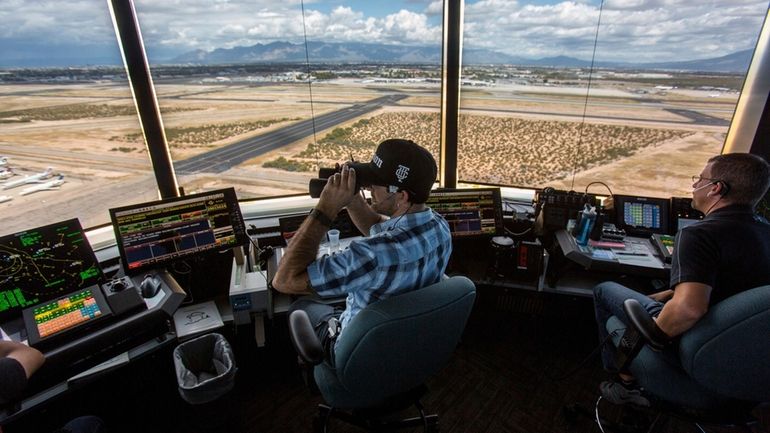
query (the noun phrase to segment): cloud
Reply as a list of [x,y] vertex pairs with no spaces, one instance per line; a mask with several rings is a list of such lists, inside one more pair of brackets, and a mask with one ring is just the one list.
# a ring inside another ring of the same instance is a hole
[[[598,35],[597,59],[624,61],[670,61],[714,57],[754,47],[767,6],[765,0],[715,0],[705,3],[700,0],[607,0],[603,8]],[[498,49],[515,56],[538,57],[565,55],[586,59],[591,57],[599,16],[598,4],[571,1],[542,5],[500,0],[483,0],[466,4],[464,45]]]
[[[304,26],[300,0],[136,0],[135,5],[149,52],[180,53],[197,49],[210,50],[278,41],[302,42],[306,31],[308,39],[332,42],[358,42],[412,45],[441,45],[442,0],[391,0],[398,11],[373,16],[373,1],[304,1]],[[621,0],[604,0],[596,58],[603,60],[663,61],[715,57],[754,46],[767,7],[765,0]],[[599,12],[597,0],[534,2],[522,0],[466,0],[464,48],[487,48],[520,57],[540,57],[566,55],[587,59],[591,56]],[[117,46],[106,2],[91,0],[70,0],[65,3],[39,0],[3,0],[0,4],[0,42],[25,40],[51,47],[61,44],[91,46]]]

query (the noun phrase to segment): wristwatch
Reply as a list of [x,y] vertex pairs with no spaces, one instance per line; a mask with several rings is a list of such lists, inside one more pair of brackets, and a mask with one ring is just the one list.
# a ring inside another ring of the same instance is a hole
[[332,223],[332,220],[327,216],[323,213],[317,209],[314,208],[309,215],[319,221],[322,224],[327,227],[331,227]]

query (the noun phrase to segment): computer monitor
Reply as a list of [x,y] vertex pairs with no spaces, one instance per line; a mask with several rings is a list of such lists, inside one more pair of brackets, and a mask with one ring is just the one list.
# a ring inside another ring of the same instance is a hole
[[648,236],[655,233],[662,234],[668,233],[669,229],[669,199],[621,195],[613,195],[613,203],[616,214],[616,225],[620,228],[624,229],[629,235],[644,236]]
[[234,188],[229,188],[111,209],[109,211],[115,233],[120,256],[126,273],[135,274],[150,268],[162,267],[174,261],[194,256],[205,252],[218,251],[244,245],[248,242],[244,223]]
[[453,238],[479,237],[501,235],[504,230],[501,194],[499,188],[479,188],[475,189],[443,189],[432,191],[426,204],[435,211],[443,216],[449,224],[451,233]]
[[[362,236],[362,234],[354,224],[346,209],[342,209],[334,219],[329,229],[336,229],[340,231],[340,238],[343,239],[353,237]],[[280,235],[287,246],[290,240],[296,233],[302,224],[307,218],[307,214],[302,214],[278,218]]]
[[103,278],[102,270],[77,218],[64,221],[0,237],[0,322],[20,318],[23,310],[99,283]]
[[669,234],[676,234],[678,231],[687,226],[697,222],[704,218],[704,214],[692,207],[692,198],[684,197],[671,197],[671,203],[670,222],[671,226],[669,230]]

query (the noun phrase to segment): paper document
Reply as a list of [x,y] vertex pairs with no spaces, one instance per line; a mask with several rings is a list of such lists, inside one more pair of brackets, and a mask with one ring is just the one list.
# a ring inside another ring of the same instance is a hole
[[224,326],[221,316],[214,301],[208,301],[202,303],[186,306],[178,309],[174,314],[174,321],[177,337],[179,338],[199,333]]

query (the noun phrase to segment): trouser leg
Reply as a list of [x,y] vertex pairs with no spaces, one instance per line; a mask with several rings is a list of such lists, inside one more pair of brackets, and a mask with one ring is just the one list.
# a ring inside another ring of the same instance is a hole
[[[593,288],[595,313],[600,342],[604,342],[607,338],[609,334],[606,329],[606,322],[611,316],[615,316],[624,323],[628,324],[628,319],[623,309],[623,302],[627,299],[636,299],[652,317],[657,317],[663,307],[662,303],[655,301],[647,296],[614,282],[604,282]],[[614,360],[615,347],[610,343],[605,343],[602,348],[602,362],[605,369],[612,372],[618,372]]]
[[332,338],[329,332],[329,320],[333,318],[338,319],[342,311],[329,305],[313,299],[305,298],[301,298],[292,303],[289,310],[289,315],[293,311],[298,310],[302,310],[306,312],[324,350],[326,355],[327,360],[333,364],[334,356],[334,346],[335,338]]

